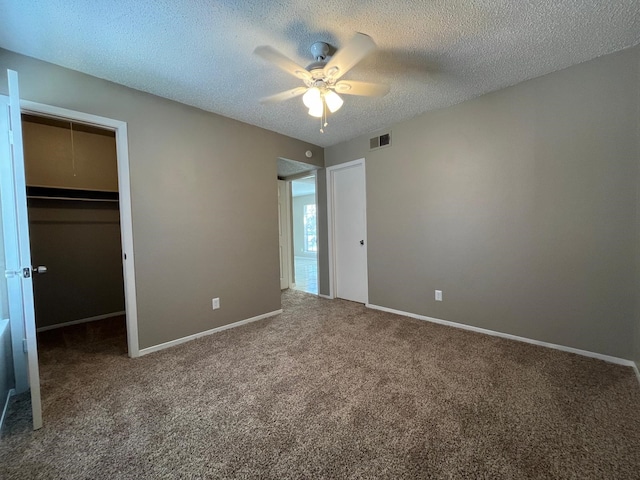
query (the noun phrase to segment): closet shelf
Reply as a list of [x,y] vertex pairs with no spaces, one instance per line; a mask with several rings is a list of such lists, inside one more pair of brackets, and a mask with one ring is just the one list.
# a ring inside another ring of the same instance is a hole
[[27,186],[27,198],[30,199],[56,200],[73,201],[98,202],[104,202],[119,203],[119,196],[118,192],[60,188],[32,186]]

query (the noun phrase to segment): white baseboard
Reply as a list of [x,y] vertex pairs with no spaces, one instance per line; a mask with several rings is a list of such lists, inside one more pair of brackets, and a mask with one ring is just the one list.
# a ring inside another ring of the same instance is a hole
[[11,398],[15,393],[15,389],[10,389],[7,393],[7,397],[5,401],[3,411],[2,409],[2,414],[0,417],[0,432],[2,432],[2,428],[3,428],[6,415],[8,408],[9,402]]
[[37,328],[37,332],[47,331],[50,330],[60,328],[67,326],[85,323],[96,321],[117,316],[125,315],[127,313],[125,311],[121,311],[86,318],[67,322],[46,326]]
[[366,304],[366,307],[430,322],[489,335],[555,349],[601,360],[611,363],[628,366],[636,367],[634,362],[629,360],[570,347],[546,342],[513,335],[486,329],[463,324],[434,318],[370,304]]
[[633,368],[634,370],[639,383],[640,383],[640,371],[637,363],[633,362]]
[[139,350],[139,356],[145,355],[178,345],[195,339],[229,329],[237,327],[274,316],[283,313],[282,309],[274,311],[246,319],[205,331],[153,346]]

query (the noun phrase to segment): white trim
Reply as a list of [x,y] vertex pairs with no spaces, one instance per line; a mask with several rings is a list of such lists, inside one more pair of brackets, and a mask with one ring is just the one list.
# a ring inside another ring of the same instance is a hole
[[[314,177],[314,202],[316,206],[316,238],[318,250],[320,239],[318,217],[318,180],[317,169],[310,172],[304,172],[304,175],[291,179],[287,178],[287,192],[289,204],[287,212],[289,216],[288,222],[290,239],[289,246],[291,263],[290,267],[291,271],[290,279],[295,277],[295,261],[296,257],[302,258],[315,259],[316,265],[316,284],[319,285],[319,268],[318,253],[316,250],[315,255],[296,255],[294,251],[294,227],[293,208],[294,198],[292,192],[292,182],[305,178]],[[296,283],[290,281],[289,288],[296,289]],[[313,293],[304,291],[306,293]]]
[[0,435],[1,433],[4,425],[4,421],[6,417],[6,415],[11,397],[15,394],[15,389],[10,389],[7,393],[7,398],[6,398],[2,414],[0,417]]
[[[13,130],[13,153],[11,157],[13,181],[13,207],[15,211],[14,221],[16,226],[17,254],[16,258],[19,262],[17,271],[32,267],[30,247],[24,158],[21,119],[21,114],[18,73],[11,70],[7,70],[11,126]],[[15,303],[22,312],[17,318],[22,318],[24,330],[23,340],[26,344],[26,349],[19,349],[27,356],[28,374],[28,381],[31,399],[33,429],[36,430],[42,427],[42,412],[35,318],[33,286],[33,280],[31,276],[21,278],[15,277],[7,281],[10,298],[13,290]],[[17,290],[21,290],[21,301],[17,299]],[[7,260],[7,264],[13,255],[10,249]],[[16,378],[16,391],[18,391],[18,382]],[[8,235],[6,230],[3,235]]]
[[[319,229],[318,214],[318,180],[317,169],[312,172],[314,180],[314,200],[316,212],[315,218],[316,236],[316,251],[314,257],[316,264],[316,283],[317,291],[319,294],[320,286],[320,280],[319,276],[320,272],[319,263],[319,258],[320,237],[321,237]],[[295,257],[294,260],[295,263]]]
[[136,286],[132,218],[130,175],[127,126],[126,122],[40,103],[23,100],[20,103],[22,112],[68,119],[109,129],[115,131],[118,167],[119,205],[123,259],[123,268],[128,348],[128,356],[133,357],[139,357],[139,351]]
[[124,311],[118,311],[120,312],[115,312],[86,318],[65,322],[46,326],[37,328],[37,332],[47,331],[64,327],[78,324],[87,323],[95,321],[118,316],[124,315],[127,313]]
[[473,326],[425,316],[402,311],[367,303],[366,307],[373,309],[421,320],[461,329],[503,338],[559,350],[605,361],[611,363],[627,366],[635,366],[633,361],[598,353],[546,342],[513,335]]
[[270,312],[222,326],[184,337],[150,347],[144,348],[139,350],[139,355],[142,356],[181,344],[201,337],[210,335],[218,332],[237,327],[274,316],[281,314],[284,310],[280,309],[275,311]]
[[365,158],[355,160],[332,166],[326,168],[327,210],[327,224],[328,230],[327,234],[328,242],[329,289],[329,294],[327,298],[334,299],[336,294],[335,289],[335,283],[334,230],[333,219],[334,215],[333,194],[333,173],[338,170],[362,165],[365,186],[364,184],[365,222],[365,230],[363,233],[365,243],[366,255],[365,268],[366,298],[365,305],[368,304],[368,249],[367,226],[366,189],[366,171]]
[[289,270],[288,275],[288,288],[293,288],[296,284],[291,280],[295,278],[295,269],[293,228],[293,219],[292,210],[293,206],[292,197],[292,188],[291,181],[286,180],[285,183],[286,209],[286,219],[288,240],[287,241],[287,250],[286,254],[288,259],[288,266]]
[[638,367],[638,364],[634,362],[632,362],[633,364],[632,366],[634,370],[639,383],[640,383],[640,371]]
[[318,298],[319,297],[326,299],[333,300],[334,298],[330,296],[322,294],[318,294]]

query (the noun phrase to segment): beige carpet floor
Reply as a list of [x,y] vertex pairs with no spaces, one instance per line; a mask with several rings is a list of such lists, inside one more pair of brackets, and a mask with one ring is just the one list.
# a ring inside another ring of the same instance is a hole
[[28,429],[28,400],[22,397],[13,402],[11,416],[0,444],[0,479],[186,479],[209,478],[278,479],[323,478],[544,479],[640,479],[640,387],[632,369],[566,353],[428,323],[367,309],[351,302],[327,300],[291,290],[283,295],[283,315],[226,331],[135,360],[126,357],[123,331],[107,339],[97,335],[79,342],[72,333],[60,334],[59,343],[41,338],[41,363],[45,428],[34,433]]

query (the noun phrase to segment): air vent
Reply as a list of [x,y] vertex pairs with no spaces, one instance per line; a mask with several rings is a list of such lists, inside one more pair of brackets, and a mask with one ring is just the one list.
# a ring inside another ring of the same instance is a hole
[[378,148],[386,147],[391,145],[391,134],[390,132],[371,138],[370,141],[370,151]]

